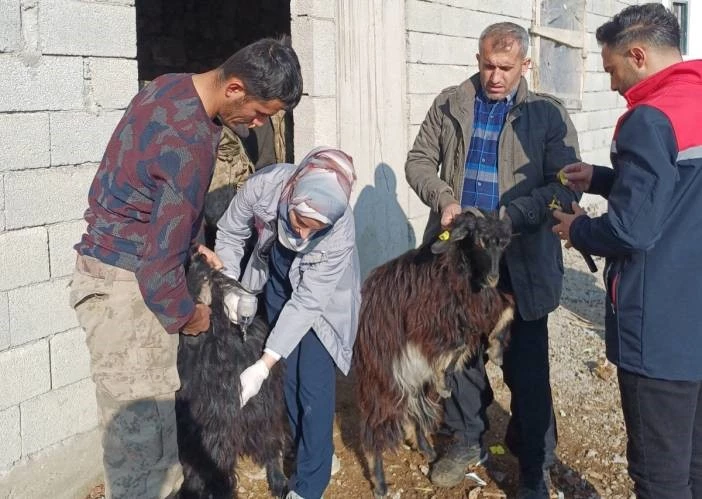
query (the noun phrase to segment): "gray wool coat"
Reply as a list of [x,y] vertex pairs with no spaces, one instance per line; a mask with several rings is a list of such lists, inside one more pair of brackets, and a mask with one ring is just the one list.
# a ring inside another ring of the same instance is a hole
[[[286,358],[310,328],[314,330],[340,370],[346,375],[349,371],[357,329],[360,306],[360,268],[355,241],[355,225],[351,208],[347,207],[346,212],[317,244],[298,253],[291,266],[289,276],[293,290],[292,296],[284,306],[265,346]],[[215,250],[224,264],[224,273],[240,281],[247,288],[258,292],[262,290],[268,278],[267,250],[277,238],[277,211],[283,188],[296,169],[296,164],[276,164],[265,168],[252,175],[240,189],[219,221]],[[245,249],[245,245],[252,233],[252,228],[258,231],[258,239],[252,255],[243,274],[240,265]]]

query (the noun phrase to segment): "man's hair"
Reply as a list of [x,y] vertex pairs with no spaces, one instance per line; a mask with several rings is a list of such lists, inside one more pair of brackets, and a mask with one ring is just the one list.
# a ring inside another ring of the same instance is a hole
[[218,67],[220,80],[223,82],[234,76],[243,82],[247,95],[256,99],[266,101],[278,99],[283,102],[285,109],[290,110],[298,104],[302,93],[302,76],[298,58],[290,43],[289,37],[284,37],[280,39],[264,38],[240,49]]
[[673,13],[659,3],[649,3],[629,6],[616,15],[609,21],[598,28],[596,32],[596,38],[599,44],[608,46],[612,48],[624,48],[635,42],[642,42],[654,47],[663,48],[674,48],[679,50],[680,38],[680,29],[677,19]]
[[529,47],[529,36],[527,32],[523,27],[511,22],[501,22],[490,25],[484,29],[479,38],[479,47],[482,47],[485,40],[489,39],[493,42],[491,45],[493,49],[504,51],[508,50],[514,42],[518,42],[520,49],[520,54],[521,58],[525,58]]

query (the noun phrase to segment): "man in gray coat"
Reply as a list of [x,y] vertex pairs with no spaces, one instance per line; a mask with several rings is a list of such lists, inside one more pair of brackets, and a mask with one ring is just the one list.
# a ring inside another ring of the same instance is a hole
[[[514,23],[499,23],[487,27],[481,35],[478,54],[479,72],[459,85],[444,90],[435,100],[422,124],[405,166],[407,180],[423,202],[432,208],[424,239],[432,237],[440,228],[449,226],[455,215],[468,205],[491,211],[504,205],[512,222],[514,237],[507,249],[501,267],[500,287],[514,294],[518,310],[512,328],[510,345],[505,353],[503,369],[505,381],[511,390],[511,418],[507,430],[506,443],[521,465],[518,498],[548,498],[550,481],[548,470],[554,459],[556,432],[549,376],[547,315],[558,306],[562,287],[563,265],[560,241],[551,231],[552,219],[549,206],[555,199],[562,206],[570,206],[577,196],[559,183],[557,175],[560,168],[577,160],[579,153],[575,130],[562,104],[552,97],[529,91],[524,76],[531,62],[526,56],[529,43],[528,33]],[[488,427],[486,408],[494,400],[481,354],[474,361],[451,378],[452,396],[445,401],[444,425],[454,437],[445,454],[432,466],[431,479],[435,485],[449,487],[461,483],[467,467],[484,461],[487,457],[481,439]]]

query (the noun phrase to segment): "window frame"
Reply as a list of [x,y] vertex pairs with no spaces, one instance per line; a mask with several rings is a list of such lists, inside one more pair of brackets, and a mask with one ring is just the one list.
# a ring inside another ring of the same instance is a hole
[[[689,0],[672,0],[670,8],[677,19],[680,26],[680,50],[682,55],[688,55],[689,49]],[[680,15],[678,15],[677,7],[680,7]]]
[[[587,56],[586,39],[586,23],[582,22],[582,31],[562,29],[541,25],[541,13],[543,0],[534,0],[532,7],[532,22],[529,32],[532,44],[531,51],[531,85],[537,91],[542,91],[540,83],[541,69],[540,51],[541,39],[544,38],[575,49],[580,49],[580,76],[577,94],[577,98],[567,97],[556,92],[545,90],[562,101],[568,111],[581,111],[583,107],[583,101],[585,70],[585,60]],[[585,19],[587,2],[583,1],[581,14]]]

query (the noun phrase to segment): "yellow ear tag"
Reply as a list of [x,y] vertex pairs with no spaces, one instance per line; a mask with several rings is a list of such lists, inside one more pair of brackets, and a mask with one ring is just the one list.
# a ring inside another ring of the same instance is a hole
[[554,195],[551,201],[547,207],[551,210],[559,209],[559,210],[563,209],[561,204],[555,195]]
[[450,232],[447,230],[446,230],[439,234],[438,239],[442,241],[446,241],[449,240],[450,236]]
[[558,172],[558,177],[560,181],[563,185],[566,185],[568,181],[565,174],[563,170],[562,170]]

